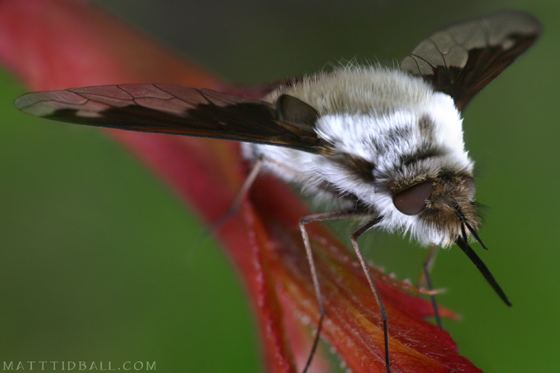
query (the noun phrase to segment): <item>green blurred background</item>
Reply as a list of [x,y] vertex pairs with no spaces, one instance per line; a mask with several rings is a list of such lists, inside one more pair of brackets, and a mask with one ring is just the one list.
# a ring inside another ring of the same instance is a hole
[[[260,372],[256,332],[244,293],[231,267],[214,242],[203,239],[205,228],[163,184],[123,149],[94,129],[47,123],[18,113],[11,104],[25,89],[5,71],[0,69],[0,175],[0,266],[0,360],[156,360],[158,372]],[[543,21],[545,32],[539,44],[478,96],[465,114],[466,141],[477,164],[479,200],[486,205],[485,223],[481,233],[491,250],[481,254],[511,297],[514,306],[511,310],[502,305],[474,268],[456,248],[441,254],[434,272],[435,284],[450,289],[440,302],[464,315],[463,321],[444,323],[464,354],[487,372],[560,372],[557,354],[560,310],[558,268],[560,264],[558,142],[560,131],[557,114],[559,91],[558,66],[560,59],[560,3],[556,1],[346,1],[331,5],[321,1],[278,1],[197,2],[132,0],[108,1],[94,2],[224,79],[244,84],[256,84],[316,70],[342,60],[394,62],[435,29],[461,19],[482,15],[503,8],[526,9]],[[377,248],[371,257],[402,277],[416,278],[425,252],[402,238],[374,233],[367,246]]]

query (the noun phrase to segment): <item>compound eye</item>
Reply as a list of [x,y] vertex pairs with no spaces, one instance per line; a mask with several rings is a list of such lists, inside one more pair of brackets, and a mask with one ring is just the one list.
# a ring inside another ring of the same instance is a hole
[[409,215],[416,215],[423,211],[426,206],[426,203],[432,192],[433,186],[431,181],[424,181],[395,194],[393,198],[393,203],[398,210],[404,214]]

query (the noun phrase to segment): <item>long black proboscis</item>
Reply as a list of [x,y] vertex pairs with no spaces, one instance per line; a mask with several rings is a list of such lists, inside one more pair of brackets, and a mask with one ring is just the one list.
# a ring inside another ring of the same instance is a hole
[[478,256],[474,250],[470,247],[467,241],[460,237],[457,239],[456,243],[469,258],[478,269],[483,276],[493,289],[506,305],[511,306],[511,302],[509,300],[507,296],[494,277],[488,268]]

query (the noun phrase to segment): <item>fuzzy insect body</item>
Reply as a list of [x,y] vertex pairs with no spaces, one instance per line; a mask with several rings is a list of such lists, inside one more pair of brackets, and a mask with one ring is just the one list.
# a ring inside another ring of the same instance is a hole
[[[245,143],[243,147],[245,156],[251,159],[261,158],[266,169],[285,180],[300,185],[305,191],[323,201],[345,208],[354,208],[382,217],[378,227],[390,231],[408,232],[421,243],[447,246],[455,242],[461,229],[451,226],[435,205],[419,215],[403,213],[394,204],[393,197],[400,192],[427,180],[437,181],[442,176],[455,182],[446,193],[451,197],[453,193],[461,195],[452,202],[461,201],[463,211],[472,211],[471,202],[474,195],[471,185],[473,164],[464,147],[461,116],[450,96],[433,90],[431,86],[421,79],[396,69],[389,69],[373,66],[367,67],[352,66],[304,78],[292,84],[280,86],[265,98],[274,103],[282,94],[295,97],[316,109],[318,113],[314,127],[317,137],[325,142],[327,151],[314,153],[276,146]],[[478,227],[478,221],[473,212],[471,226]]]

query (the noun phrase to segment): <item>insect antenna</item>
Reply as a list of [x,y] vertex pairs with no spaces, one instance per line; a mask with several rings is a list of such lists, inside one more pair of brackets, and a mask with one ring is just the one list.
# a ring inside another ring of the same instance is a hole
[[457,204],[454,204],[454,209],[455,207],[456,214],[462,223],[461,226],[461,232],[464,242],[468,242],[467,238],[466,229],[468,229],[471,234],[480,245],[480,246],[486,250],[488,250],[487,246],[485,245],[474,228],[468,223],[463,213],[460,208]]
[[485,245],[479,236],[476,231],[468,222],[464,221],[464,224],[467,228],[471,234],[480,245],[483,249],[488,250],[487,246]]
[[465,228],[462,225],[463,237],[459,237],[456,241],[457,244],[462,250],[469,258],[486,280],[496,293],[506,305],[511,306],[511,302],[509,300],[507,296],[498,283],[488,268],[478,256],[475,251],[471,248],[466,240]]
[[468,242],[467,234],[466,232],[465,225],[465,224],[464,221],[462,225],[461,223],[461,235],[462,239],[464,242]]

